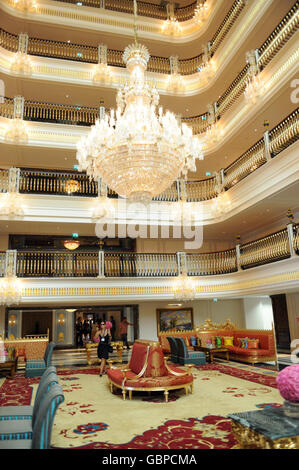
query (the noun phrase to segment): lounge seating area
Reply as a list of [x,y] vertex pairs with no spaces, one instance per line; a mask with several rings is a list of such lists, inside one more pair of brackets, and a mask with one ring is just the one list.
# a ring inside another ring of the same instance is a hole
[[61,385],[59,385],[55,367],[51,366],[46,369],[40,380],[33,406],[29,405],[19,406],[2,406],[0,409],[0,449],[50,449],[51,436],[55,414],[59,406],[64,400],[64,396]]
[[165,401],[168,402],[169,390],[185,389],[186,395],[193,390],[193,377],[191,373],[192,364],[185,365],[189,366],[187,371],[168,364],[167,359],[163,354],[162,348],[158,342],[142,340],[136,340],[134,343],[132,353],[129,364],[126,366],[114,367],[113,361],[109,361],[110,368],[107,373],[111,394],[116,387],[122,390],[123,398],[125,401],[127,392],[129,393],[129,399],[132,400],[132,391],[146,391],[150,392],[157,391],[164,391]]
[[[171,330],[159,333],[159,340],[164,354],[171,354],[173,362],[184,363],[179,361],[179,358],[185,358],[184,364],[191,360],[195,365],[196,357],[201,352],[194,352],[194,346],[221,348],[225,348],[229,353],[230,360],[248,363],[253,365],[258,363],[273,362],[277,363],[277,355],[274,330],[261,330],[239,329],[228,318],[224,324],[217,325],[208,319],[203,324],[189,331]],[[179,346],[174,346],[176,341]],[[168,338],[172,337],[173,341]],[[181,348],[179,353],[179,347]]]

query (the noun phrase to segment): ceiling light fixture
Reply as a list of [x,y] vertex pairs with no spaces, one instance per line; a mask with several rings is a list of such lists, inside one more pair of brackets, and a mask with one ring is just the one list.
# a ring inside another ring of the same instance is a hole
[[148,84],[145,79],[145,72],[150,56],[146,47],[137,42],[137,2],[134,0],[134,23],[135,43],[125,48],[123,58],[129,73],[129,82],[117,93],[117,111],[111,110],[110,115],[106,114],[95,122],[88,136],[81,138],[77,145],[77,159],[79,163],[79,170],[84,171],[96,181],[99,177],[110,188],[120,195],[133,201],[148,202],[172,185],[181,175],[186,177],[188,171],[196,171],[196,160],[203,158],[202,151],[198,137],[193,135],[192,129],[184,123],[180,122],[173,113],[168,111],[164,114],[161,106],[156,113],[156,108],[159,101],[159,94],[155,87]]

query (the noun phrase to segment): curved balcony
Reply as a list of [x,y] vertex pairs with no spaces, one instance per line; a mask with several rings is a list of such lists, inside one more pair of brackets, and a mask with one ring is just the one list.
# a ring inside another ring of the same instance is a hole
[[[246,5],[246,0],[229,1],[231,8],[227,11],[227,1],[216,0],[201,0],[199,4],[194,1],[185,6],[179,6],[172,2],[162,2],[158,4],[138,1],[138,27],[140,36],[163,40],[184,42],[186,37],[198,37],[205,25],[223,6],[227,12],[222,22],[213,36],[214,43],[218,45],[222,40],[235,22]],[[124,34],[132,34],[133,22],[133,1],[123,0],[63,0],[57,4],[52,1],[42,0],[37,5],[34,1],[26,0],[22,3],[18,3],[13,0],[3,0],[2,9],[12,15],[18,17],[20,11],[26,10],[26,15],[32,21],[44,21],[50,23],[58,22],[73,28],[84,23],[84,28],[101,30],[119,34],[120,30]],[[118,16],[112,13],[119,12]]]
[[[28,37],[28,44],[25,52],[31,56],[46,57],[93,64],[98,64],[99,60],[99,56],[98,47],[81,44],[74,44],[67,42]],[[201,67],[207,64],[203,62],[212,58],[222,43],[232,27],[244,6],[243,0],[236,0],[230,11],[226,16],[214,35],[208,43],[208,57],[205,57],[203,53],[191,58],[179,59],[178,64],[179,74],[186,77],[190,75],[199,74]],[[266,40],[258,49],[259,57],[259,66],[261,70],[271,61],[280,49],[291,37],[295,33],[298,26],[298,14],[296,4],[285,16]],[[148,72],[167,75],[171,74],[171,67],[169,58],[155,56],[151,56],[147,68]],[[246,82],[248,70],[248,66],[246,66],[235,79],[227,91],[219,100],[219,106],[225,107],[228,95],[241,93],[242,83]],[[11,52],[17,53],[19,50],[19,36],[6,31],[0,28],[0,46]],[[121,68],[125,68],[122,58],[123,52],[119,50],[107,49],[107,65],[112,67]],[[242,6],[240,11],[235,6]]]
[[[206,253],[139,253],[91,251],[78,251],[74,252],[66,250],[52,251],[22,250],[18,251],[14,250],[15,256],[15,273],[18,278],[42,278],[47,277],[58,278],[87,278],[104,277],[108,278],[129,277],[171,277],[178,276],[183,265],[190,277],[223,275],[249,269],[287,259],[292,257],[298,260],[299,250],[298,240],[299,224],[290,224],[287,228],[248,243],[242,244],[228,250]],[[1,274],[5,276],[5,253],[1,253],[0,260]]]
[[[299,113],[297,109],[264,135],[264,138],[260,140],[249,149],[234,162],[211,177],[198,181],[177,182],[153,200],[158,201],[177,202],[181,197],[181,193],[185,192],[187,202],[199,202],[214,199],[224,190],[228,190],[271,160],[298,140],[299,130]],[[31,169],[20,169],[18,191],[23,194],[44,194],[61,196],[98,197],[98,183],[88,178],[86,174],[77,172]],[[9,169],[1,169],[0,174],[0,193],[9,192]],[[118,195],[107,187],[107,194],[109,198],[114,198]]]

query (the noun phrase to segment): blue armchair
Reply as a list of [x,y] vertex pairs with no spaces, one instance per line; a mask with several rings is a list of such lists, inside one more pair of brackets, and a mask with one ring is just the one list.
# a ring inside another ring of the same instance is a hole
[[206,358],[205,353],[197,351],[193,351],[189,350],[188,349],[185,342],[183,338],[177,337],[175,339],[177,343],[178,349],[178,362],[183,365],[186,364],[202,365],[206,363]]
[[31,420],[38,409],[39,408],[39,404],[42,398],[43,394],[46,390],[44,384],[50,374],[54,376],[51,382],[58,382],[56,371],[56,368],[53,366],[49,366],[46,370],[42,376],[39,383],[36,393],[34,403],[33,405],[24,405],[8,406],[4,406],[0,407],[0,422],[6,420]]
[[31,359],[26,361],[25,377],[36,377],[40,376],[45,372],[46,368],[50,366],[51,364],[52,357],[53,351],[56,345],[52,340],[47,346],[43,359]]
[[[14,438],[9,440],[0,440],[0,450],[5,449],[49,449],[51,444],[51,437],[55,414],[60,404],[64,401],[64,397],[62,389],[59,384],[55,384],[51,388],[44,396],[39,408],[37,416],[32,431],[31,437],[27,439]],[[12,424],[12,421],[8,422]]]
[[41,411],[40,411],[47,396],[51,391],[52,387],[58,384],[58,379],[56,373],[51,373],[47,375],[47,376],[39,390],[39,395],[34,403],[32,414],[32,419],[16,419],[0,420],[0,442],[3,441],[19,439],[24,440],[32,439],[32,438],[36,423]]
[[167,337],[167,339],[169,343],[170,347],[171,355],[170,359],[172,363],[178,363],[178,347],[177,342],[176,342],[174,337]]

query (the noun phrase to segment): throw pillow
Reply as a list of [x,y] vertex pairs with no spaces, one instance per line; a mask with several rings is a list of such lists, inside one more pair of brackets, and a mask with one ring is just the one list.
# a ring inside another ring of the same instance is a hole
[[224,346],[233,346],[233,341],[234,337],[226,337],[224,336],[223,338],[224,342]]
[[187,336],[183,339],[185,339],[186,346],[188,347],[190,344],[189,345],[189,340]]
[[248,338],[247,343],[248,341],[248,349],[258,349],[259,345],[259,339]]

